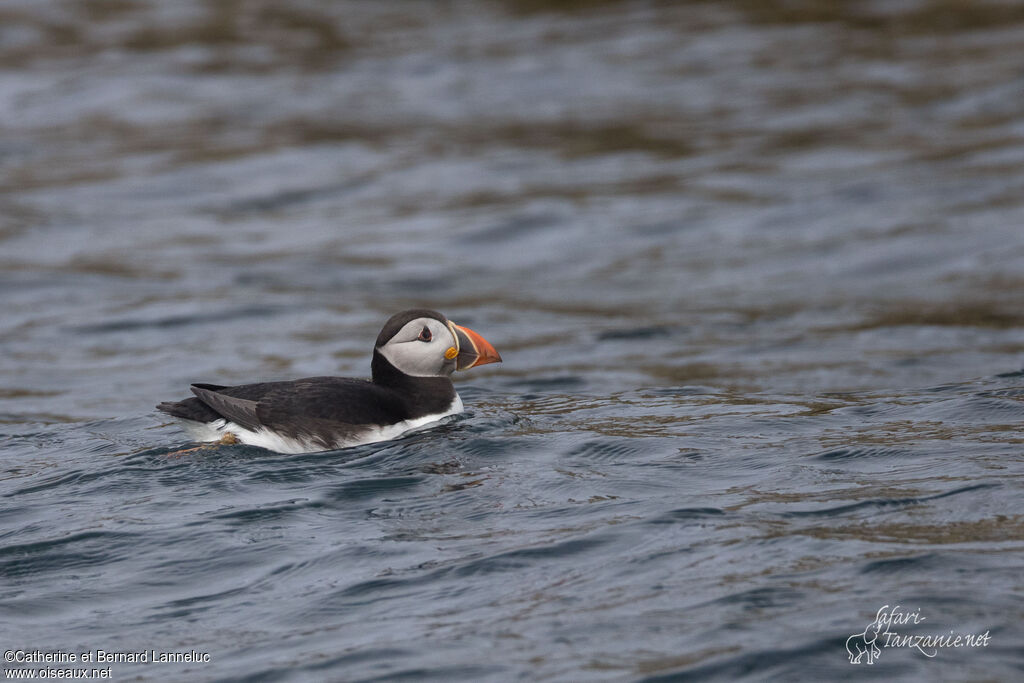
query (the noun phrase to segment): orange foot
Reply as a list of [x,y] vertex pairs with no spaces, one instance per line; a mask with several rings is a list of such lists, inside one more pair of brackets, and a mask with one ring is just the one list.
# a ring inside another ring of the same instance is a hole
[[183,457],[187,454],[203,450],[207,450],[219,445],[236,445],[241,443],[235,434],[231,432],[226,432],[218,441],[195,447],[176,451],[167,454],[166,457],[173,458]]

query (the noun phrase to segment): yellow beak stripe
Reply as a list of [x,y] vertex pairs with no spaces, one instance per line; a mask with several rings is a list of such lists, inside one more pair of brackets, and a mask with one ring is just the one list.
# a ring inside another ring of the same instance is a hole
[[450,360],[455,358],[459,352],[456,347],[449,347],[444,354],[446,359]]

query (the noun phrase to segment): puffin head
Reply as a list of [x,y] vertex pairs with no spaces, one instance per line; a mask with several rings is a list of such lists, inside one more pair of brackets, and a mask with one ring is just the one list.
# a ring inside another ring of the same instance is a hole
[[474,331],[454,323],[438,312],[427,309],[412,309],[394,315],[385,324],[376,340],[375,351],[385,358],[393,367],[406,375],[417,377],[446,377],[456,370],[464,370],[488,363],[501,362],[501,357],[491,344]]

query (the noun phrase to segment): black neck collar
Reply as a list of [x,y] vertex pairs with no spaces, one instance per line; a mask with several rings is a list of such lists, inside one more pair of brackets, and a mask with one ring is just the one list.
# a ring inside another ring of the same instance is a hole
[[394,391],[399,399],[404,403],[411,418],[440,413],[448,409],[456,395],[453,383],[448,377],[416,377],[405,374],[394,367],[376,348],[373,353],[371,365],[373,383],[377,385]]

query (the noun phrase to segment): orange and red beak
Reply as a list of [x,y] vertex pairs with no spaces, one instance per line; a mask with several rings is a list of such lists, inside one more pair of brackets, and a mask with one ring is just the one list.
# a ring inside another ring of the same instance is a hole
[[458,353],[456,357],[456,370],[464,370],[481,365],[490,363],[501,362],[501,357],[494,347],[480,335],[471,329],[458,325],[449,321],[449,325],[456,337]]

